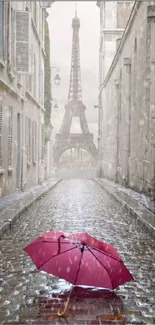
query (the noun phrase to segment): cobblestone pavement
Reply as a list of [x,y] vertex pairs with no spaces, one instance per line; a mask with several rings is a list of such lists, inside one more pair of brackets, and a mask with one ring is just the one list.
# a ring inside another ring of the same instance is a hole
[[[22,216],[22,220],[17,222],[10,233],[5,235],[0,242],[0,324],[8,324],[12,323],[23,324],[77,324],[81,325],[88,324],[98,324],[102,325],[107,324],[144,324],[151,325],[155,324],[155,258],[154,241],[147,234],[142,231],[133,218],[98,185],[91,180],[64,180],[33,206]],[[42,233],[52,229],[70,231],[85,231],[96,237],[114,245],[118,250],[128,268],[135,278],[135,281],[126,284],[120,287],[113,293],[103,292],[103,291],[75,288],[72,298],[70,308],[65,318],[57,319],[55,315],[58,308],[66,299],[70,285],[59,279],[36,270],[30,259],[25,253],[23,249],[27,244]]]

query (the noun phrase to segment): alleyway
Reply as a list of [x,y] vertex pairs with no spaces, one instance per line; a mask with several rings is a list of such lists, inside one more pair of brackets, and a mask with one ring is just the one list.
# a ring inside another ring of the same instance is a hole
[[[15,322],[24,324],[28,321],[35,324],[45,324],[48,318],[46,313],[51,314],[54,308],[58,308],[54,301],[56,295],[63,295],[63,291],[70,288],[65,282],[40,272],[36,271],[34,266],[29,257],[24,253],[23,248],[31,241],[42,233],[52,229],[70,231],[84,231],[105,241],[112,244],[117,248],[125,263],[135,278],[135,282],[122,286],[116,291],[116,295],[107,306],[105,302],[105,299],[101,293],[100,300],[94,297],[86,300],[86,305],[80,299],[74,299],[67,320],[51,320],[49,324],[116,324],[111,316],[109,323],[104,316],[105,314],[112,315],[118,301],[117,311],[118,315],[124,315],[119,320],[118,316],[117,324],[144,324],[151,325],[155,324],[155,270],[154,241],[136,224],[135,220],[98,185],[91,180],[87,180],[71,179],[62,181],[42,199],[38,201],[23,215],[22,220],[16,223],[13,230],[5,236],[0,242],[0,324]],[[48,303],[48,298],[50,302],[50,308],[45,308],[45,302]]]

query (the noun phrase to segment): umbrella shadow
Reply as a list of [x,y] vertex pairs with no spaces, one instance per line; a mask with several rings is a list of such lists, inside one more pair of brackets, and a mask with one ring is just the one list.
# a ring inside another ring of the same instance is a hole
[[123,301],[121,297],[114,292],[108,291],[101,289],[94,288],[74,287],[72,291],[70,303],[69,307],[67,311],[63,317],[59,317],[57,314],[58,310],[63,308],[70,293],[70,290],[64,290],[59,293],[53,292],[49,298],[39,297],[37,301],[39,308],[38,318],[44,320],[52,321],[52,324],[73,324],[72,321],[76,322],[77,321],[82,323],[80,324],[111,324],[109,325],[115,324],[119,325],[126,324],[127,319],[127,315]]

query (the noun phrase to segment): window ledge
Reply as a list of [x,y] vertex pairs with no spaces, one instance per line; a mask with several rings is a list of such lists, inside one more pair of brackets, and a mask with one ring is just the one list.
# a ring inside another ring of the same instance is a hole
[[3,68],[1,69],[5,68],[5,61],[4,63],[3,59],[0,58],[0,68]]
[[5,169],[1,169],[0,167],[0,174],[4,174],[5,173]]

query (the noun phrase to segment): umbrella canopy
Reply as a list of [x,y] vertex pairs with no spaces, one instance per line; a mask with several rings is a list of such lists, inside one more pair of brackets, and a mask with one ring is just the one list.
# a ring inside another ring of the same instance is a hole
[[100,241],[92,237],[86,233],[74,234],[68,235],[63,232],[51,231],[53,232],[48,232],[39,237],[27,246],[25,250],[29,255],[38,269],[64,279],[74,285],[83,285],[88,286],[101,287],[112,290],[116,288],[120,285],[128,281],[132,281],[134,279],[124,264],[116,249],[113,246]]

